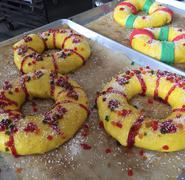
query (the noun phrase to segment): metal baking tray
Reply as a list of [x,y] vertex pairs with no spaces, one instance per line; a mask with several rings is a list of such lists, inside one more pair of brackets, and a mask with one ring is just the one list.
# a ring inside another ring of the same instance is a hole
[[[0,43],[0,48],[2,48],[5,46],[10,46],[10,45],[18,40],[25,35],[31,33],[38,32],[46,30],[50,28],[53,28],[61,26],[65,24],[79,33],[93,41],[95,41],[98,43],[102,44],[109,49],[113,51],[119,51],[119,52],[124,54],[132,61],[141,66],[145,66],[149,65],[151,68],[156,69],[165,70],[169,71],[185,76],[185,73],[182,71],[170,66],[155,60],[132,49],[122,45],[110,39],[88,29],[83,26],[76,23],[70,20],[64,19],[60,20],[58,20],[54,22],[41,27],[31,31],[25,33],[8,40]],[[104,15],[111,11],[116,2],[114,2],[103,6],[108,8],[98,8],[71,18],[72,19],[77,22],[84,25],[89,22],[101,16],[99,14]],[[14,179],[12,174],[10,178],[10,179]],[[8,170],[8,174],[10,173]],[[101,84],[101,79],[100,82]],[[1,180],[1,175],[0,178]]]
[[55,28],[62,25],[66,24],[77,32],[90,39],[97,42],[98,43],[102,44],[108,48],[114,51],[118,51],[123,53],[132,61],[141,66],[146,67],[144,66],[149,66],[153,69],[159,69],[164,71],[168,71],[179,74],[180,75],[185,76],[185,72],[173,67],[156,60],[136,51],[117,42],[97,33],[85,27],[70,20],[66,19],[61,19],[41,27],[25,33],[0,43],[0,48],[4,46],[9,45],[15,42],[19,39],[27,34],[46,30],[50,28]]
[[[116,26],[115,27],[115,25],[117,24],[110,20],[110,23],[108,19],[103,19],[103,17],[105,17],[113,11],[115,7],[115,6],[121,1],[117,0],[106,4],[102,6],[88,11],[80,14],[76,16],[71,17],[70,19],[80,24],[92,29],[101,34],[103,34],[108,37],[111,38],[116,41],[127,47],[132,48],[126,43],[124,43],[124,41],[128,38],[126,34],[123,33],[120,34],[121,30],[123,29],[123,32],[125,28],[122,28],[120,26]],[[156,0],[159,1],[161,3],[165,3],[165,6],[167,6],[175,12],[175,17],[176,15],[176,14],[183,15],[185,15],[185,2],[180,2],[173,0],[169,2],[165,0]],[[113,30],[113,33],[108,35],[108,31],[105,31],[106,33],[103,32],[103,23],[101,25],[100,20],[100,18],[102,22],[104,21],[104,25],[105,24],[107,20],[109,22],[106,24],[110,25],[105,27],[107,28],[112,25],[112,26],[116,28],[111,29]],[[175,66],[174,67],[178,69],[180,68],[181,70],[185,71],[185,66],[182,68],[180,64]],[[114,34],[116,35],[117,32],[120,36],[124,36],[126,35],[126,38],[119,37],[121,38],[119,40],[118,36],[116,37],[114,37],[112,34]],[[99,25],[99,29],[97,25],[96,26],[94,29],[92,25],[94,22],[94,25],[96,22],[100,24]],[[150,60],[155,58],[146,58],[147,54],[145,57],[145,59]],[[159,62],[159,69],[161,65],[161,62]],[[112,15],[109,15],[109,19],[110,17]],[[177,17],[174,19],[177,20]],[[89,23],[91,24],[89,27]],[[181,22],[179,25],[181,26]],[[138,52],[141,54],[143,53]],[[174,24],[175,26],[177,25],[175,24]]]

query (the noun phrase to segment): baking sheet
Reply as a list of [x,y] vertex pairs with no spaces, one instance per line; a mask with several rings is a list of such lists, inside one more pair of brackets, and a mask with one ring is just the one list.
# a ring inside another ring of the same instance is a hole
[[[121,1],[118,0],[114,0],[116,1],[111,2],[93,10],[86,12],[80,14],[71,18],[74,21],[84,25],[92,30],[112,39],[130,48],[129,36],[132,30],[132,29],[125,28],[116,23],[114,19],[113,20],[112,12],[115,6]],[[176,27],[185,29],[185,25],[184,20],[185,16],[185,12],[184,7],[185,9],[185,3],[179,2],[178,3],[179,10],[176,6],[176,1],[170,1],[169,5],[165,5],[167,6],[174,11],[174,17],[172,22],[169,26],[174,26]],[[173,66],[184,71],[185,69],[185,64],[176,64]],[[160,0],[160,4],[162,2],[164,2]],[[180,7],[180,3],[181,5],[181,10]],[[143,12],[139,13],[142,14],[142,13]],[[166,2],[165,0],[164,3]]]
[[[128,69],[137,67],[137,64],[133,64],[131,60],[130,61],[119,48],[123,47],[118,45],[118,51],[113,47],[111,46],[107,49],[106,44],[102,44],[101,36],[96,36],[92,32],[90,43],[92,50],[92,54],[86,65],[69,75],[71,77],[77,81],[85,90],[90,101],[91,113],[89,118],[85,124],[75,137],[59,148],[43,155],[28,156],[15,158],[10,155],[0,154],[8,165],[7,173],[11,173],[9,177],[13,178],[28,179],[68,179],[72,180],[80,179],[84,180],[91,179],[95,180],[100,179],[144,179],[149,179],[153,180],[162,179],[173,179],[181,173],[185,167],[185,151],[181,151],[176,153],[163,153],[148,151],[135,148],[129,150],[126,148],[119,145],[115,140],[105,133],[99,124],[97,111],[94,107],[94,102],[97,91],[101,90],[102,86],[115,75]],[[13,59],[11,46],[15,39],[0,48],[0,69],[1,87],[3,80],[11,80],[17,77],[19,73],[14,64],[13,63]],[[137,97],[130,102],[141,108],[145,109],[146,114],[158,118],[160,118],[170,113],[170,107],[155,102],[152,104],[148,104],[147,98]],[[38,113],[47,109],[54,102],[35,100],[36,103],[39,110]],[[27,103],[23,108],[25,114],[29,114],[31,110],[31,103]],[[91,149],[85,150],[81,147],[80,143],[86,143],[91,146]],[[84,29],[76,26],[78,31],[83,32]],[[62,22],[66,23],[69,21],[60,21],[57,26],[61,26]],[[134,176],[128,176],[128,172],[132,171]],[[12,175],[12,172],[16,172],[16,176]],[[84,137],[84,131],[88,135]],[[168,66],[164,66],[164,68],[169,68]],[[85,34],[88,38],[89,34]],[[48,27],[43,28],[47,29]]]

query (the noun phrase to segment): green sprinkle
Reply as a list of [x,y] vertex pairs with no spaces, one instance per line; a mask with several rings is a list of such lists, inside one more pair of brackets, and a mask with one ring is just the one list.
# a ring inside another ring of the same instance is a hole
[[144,132],[144,136],[147,136],[147,134],[148,133]]
[[154,74],[154,70],[151,70],[151,74],[153,75]]
[[95,103],[93,106],[93,109],[97,109],[97,105]]
[[9,150],[9,148],[6,147],[5,150],[7,153]]
[[6,131],[5,133],[6,135],[10,135],[10,131]]
[[132,60],[131,65],[134,65],[136,63],[133,61]]
[[106,114],[105,119],[108,123],[109,119],[109,116],[107,115]]
[[75,74],[75,72],[73,71],[71,71],[70,74]]

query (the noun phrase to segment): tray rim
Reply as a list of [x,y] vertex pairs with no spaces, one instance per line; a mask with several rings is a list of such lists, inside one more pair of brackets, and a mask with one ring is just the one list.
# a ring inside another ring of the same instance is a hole
[[130,60],[143,67],[150,66],[152,69],[157,70],[167,71],[178,74],[185,77],[185,72],[182,71],[172,66],[166,64],[162,62],[156,60],[137,51],[129,47],[122,45],[122,44],[102,35],[91,30],[79,24],[68,19],[61,19],[59,20],[58,20],[48,24],[22,34],[7,40],[0,44],[0,48],[4,46],[9,45],[15,42],[22,37],[27,34],[33,33],[49,29],[50,28],[55,28],[58,26],[66,24],[77,32],[90,39],[97,42],[98,43],[103,45],[107,48],[111,49],[115,51],[119,51],[120,53],[124,52],[122,53],[127,56]]

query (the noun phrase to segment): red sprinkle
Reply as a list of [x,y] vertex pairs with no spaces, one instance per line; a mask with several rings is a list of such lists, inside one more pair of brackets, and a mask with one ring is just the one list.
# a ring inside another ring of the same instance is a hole
[[154,132],[155,131],[158,129],[158,121],[152,121],[151,126]]
[[33,132],[38,130],[38,129],[37,125],[32,122],[29,122],[25,128],[24,129],[25,132]]
[[16,94],[17,93],[19,92],[19,88],[17,86],[15,89]]
[[125,116],[129,115],[131,112],[131,110],[128,110],[124,109],[120,111],[118,111],[118,115]]
[[111,123],[113,126],[117,126],[118,128],[122,128],[123,126],[121,122],[120,121],[114,122],[116,121],[112,121]]
[[85,143],[81,143],[80,146],[85,150],[90,150],[92,148],[91,145]]
[[53,136],[52,135],[48,135],[47,138],[50,142],[53,138]]
[[33,112],[37,112],[38,110],[36,106],[38,105],[34,102],[32,102],[32,110]]
[[99,128],[101,129],[105,128],[104,127],[103,121],[100,121],[99,124]]
[[152,98],[148,98],[148,102],[149,104],[153,104],[153,99]]
[[177,114],[176,117],[176,118],[180,118],[182,115],[181,114]]
[[139,152],[139,155],[142,156],[144,155],[144,150],[141,149]]
[[133,176],[133,172],[132,168],[129,168],[127,172],[128,176]]
[[168,145],[164,145],[162,148],[165,150],[168,150],[169,148],[169,146]]
[[112,152],[112,149],[111,148],[107,148],[106,150],[105,148],[105,151],[107,154]]

